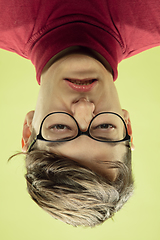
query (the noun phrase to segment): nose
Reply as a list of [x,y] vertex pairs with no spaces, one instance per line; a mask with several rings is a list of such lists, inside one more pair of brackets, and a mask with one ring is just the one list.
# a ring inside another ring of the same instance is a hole
[[71,109],[72,113],[74,117],[78,123],[81,130],[82,131],[86,131],[88,128],[90,122],[94,116],[94,113],[95,107],[94,103],[90,102],[86,99],[85,98],[81,98],[80,100],[75,103],[72,104]]

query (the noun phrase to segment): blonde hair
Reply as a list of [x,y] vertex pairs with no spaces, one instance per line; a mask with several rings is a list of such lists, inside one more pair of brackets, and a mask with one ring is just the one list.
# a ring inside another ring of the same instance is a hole
[[[131,161],[131,150],[129,146],[126,146],[126,152],[121,160],[122,161],[112,161],[104,162],[104,167],[109,169],[113,168],[118,169],[118,174],[116,180],[113,182],[101,176],[87,168],[82,166],[76,162],[66,157],[43,150],[39,150],[36,143],[30,152],[16,154],[10,157],[10,159],[15,156],[21,154],[26,154],[25,161],[27,173],[25,175],[28,192],[33,200],[43,209],[53,217],[73,226],[88,226],[93,227],[102,223],[107,219],[111,218],[129,199],[133,192],[133,181]],[[35,130],[33,129],[30,139],[30,144],[35,137]]]
[[131,152],[129,148],[124,157],[124,163],[119,161],[113,162],[105,162],[105,168],[117,168],[119,173],[117,177],[116,181],[112,182],[75,162],[65,157],[56,155],[56,154],[41,150],[36,149],[26,154],[26,166],[27,172],[25,176],[27,183],[28,191],[31,197],[40,207],[46,211],[53,217],[73,226],[78,226],[80,225],[93,227],[94,226],[102,223],[107,219],[112,217],[114,213],[121,209],[124,204],[132,194],[133,190],[133,182],[131,166]]

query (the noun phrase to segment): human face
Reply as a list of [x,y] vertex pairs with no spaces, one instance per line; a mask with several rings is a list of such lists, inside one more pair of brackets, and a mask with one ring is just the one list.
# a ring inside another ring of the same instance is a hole
[[[87,53],[83,53],[73,51],[73,52],[65,55],[52,64],[42,75],[40,90],[34,116],[32,122],[32,126],[38,135],[41,122],[48,113],[60,111],[70,113],[77,121],[81,130],[82,131],[86,131],[92,118],[100,112],[114,112],[124,117],[124,112],[121,108],[116,89],[114,84],[112,75],[108,69],[102,63],[96,55],[92,56]],[[43,141],[38,141],[38,147],[41,149],[45,149],[51,152],[54,152],[70,158],[98,173],[112,180],[116,178],[116,170],[106,170],[104,163],[106,161],[121,161],[126,150],[125,143],[121,143],[115,144],[98,142],[86,136],[81,136],[73,140],[57,145],[53,144],[49,144]],[[83,79],[88,80],[96,80],[91,88],[89,89],[84,85],[84,89],[74,84],[73,89],[67,79],[74,81]]]

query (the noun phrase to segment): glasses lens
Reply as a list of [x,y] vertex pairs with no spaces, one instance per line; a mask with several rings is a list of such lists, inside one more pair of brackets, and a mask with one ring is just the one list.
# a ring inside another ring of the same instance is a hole
[[43,123],[42,130],[42,135],[44,139],[51,141],[61,141],[71,139],[75,137],[78,133],[78,129],[75,121],[69,115],[61,113],[53,113],[47,117]]
[[93,121],[90,127],[90,135],[94,138],[98,140],[107,141],[119,141],[124,139],[126,135],[126,131],[125,126],[121,118],[114,114],[108,113],[104,113],[106,114],[101,114],[96,117]]

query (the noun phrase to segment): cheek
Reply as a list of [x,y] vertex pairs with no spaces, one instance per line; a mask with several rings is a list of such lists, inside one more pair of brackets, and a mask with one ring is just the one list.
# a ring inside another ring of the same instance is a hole
[[94,113],[95,115],[101,112],[108,112],[112,111],[110,112],[114,111],[113,107],[112,106],[113,104],[111,100],[112,98],[111,99],[107,97],[107,96],[106,92],[105,94],[102,94],[99,98],[98,100],[97,98],[96,104],[96,108]]

